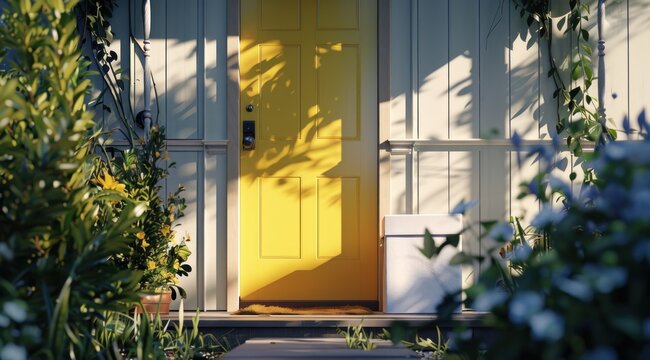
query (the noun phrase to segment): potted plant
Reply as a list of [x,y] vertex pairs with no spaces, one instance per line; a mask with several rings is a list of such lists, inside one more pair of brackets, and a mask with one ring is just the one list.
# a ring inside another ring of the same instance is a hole
[[[103,161],[97,166],[95,183],[102,188],[115,190],[126,194],[129,198],[147,204],[147,210],[141,219],[134,223],[134,233],[135,239],[128,252],[117,255],[113,260],[120,268],[135,270],[142,272],[140,284],[143,304],[148,312],[165,313],[169,311],[169,303],[179,295],[184,299],[187,292],[179,285],[178,277],[187,275],[192,270],[190,265],[186,263],[191,253],[186,244],[190,240],[189,235],[179,236],[174,228],[178,226],[177,220],[183,216],[186,201],[180,195],[184,189],[181,185],[164,200],[161,196],[161,182],[169,175],[168,168],[176,165],[171,163],[165,167],[160,165],[168,159],[164,141],[165,137],[164,128],[155,126],[151,130],[149,142],[142,141],[127,150],[110,149],[114,156],[110,156],[105,151],[107,161]],[[115,204],[113,211],[119,212],[121,204]]]

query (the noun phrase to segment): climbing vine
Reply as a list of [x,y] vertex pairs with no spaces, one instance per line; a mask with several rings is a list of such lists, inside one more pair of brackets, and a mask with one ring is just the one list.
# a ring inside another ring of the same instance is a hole
[[[591,13],[589,2],[578,0],[569,0],[569,13],[562,17],[554,17],[551,0],[513,0],[515,8],[519,11],[520,16],[526,20],[528,26],[532,32],[537,33],[539,39],[545,42],[550,69],[546,75],[552,79],[555,87],[553,96],[556,100],[557,114],[556,130],[558,134],[566,134],[568,147],[573,154],[578,156],[582,154],[583,142],[597,142],[616,138],[616,131],[601,124],[599,120],[598,105],[598,99],[590,95],[589,91],[595,78],[591,57],[593,53],[593,49],[589,39],[589,32],[584,26],[589,20]],[[575,40],[575,45],[572,51],[568,79],[564,79],[557,63],[557,57],[553,49],[553,29],[554,25],[560,30],[564,28],[567,35]],[[559,18],[558,23],[553,22],[555,18]],[[564,106],[568,111],[562,111]]]

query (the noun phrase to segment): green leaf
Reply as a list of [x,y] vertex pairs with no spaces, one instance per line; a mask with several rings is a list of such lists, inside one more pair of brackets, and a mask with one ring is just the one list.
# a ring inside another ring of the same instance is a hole
[[469,265],[473,263],[475,259],[473,257],[462,252],[460,252],[455,255],[449,260],[449,265]]
[[559,88],[555,90],[554,90],[553,94],[553,98],[557,98],[560,93],[561,89]]
[[440,253],[444,247],[449,246],[453,246],[451,247],[457,248],[460,242],[460,235],[458,234],[454,234],[452,235],[448,235],[445,240],[438,249],[438,254],[440,254]]
[[580,87],[576,87],[572,89],[569,94],[570,94],[571,99],[574,99],[580,92],[581,94],[582,89]]
[[497,224],[498,222],[494,220],[490,220],[488,221],[483,221],[480,223],[483,228],[484,228],[485,232],[489,232],[493,226]]
[[575,64],[573,68],[571,77],[573,81],[575,81],[579,79],[582,73],[582,67],[580,63],[579,62]]
[[590,80],[593,79],[593,70],[590,63],[589,62],[589,66],[585,66],[584,69],[586,76],[586,78]]
[[65,328],[68,321],[70,294],[72,283],[72,278],[68,276],[59,294],[52,318],[50,322],[49,331],[49,346],[52,350],[56,358],[60,358],[63,357],[66,342],[65,337]]
[[584,41],[588,42],[589,40],[589,34],[587,30],[586,29],[582,29],[581,32],[582,37],[584,40]]
[[[547,73],[547,77],[550,78],[555,74],[556,70],[555,68],[551,68]],[[556,89],[556,92],[560,90],[558,89]]]
[[423,255],[429,259],[430,259],[437,254],[436,249],[435,243],[432,235],[429,231],[428,228],[425,232],[423,240],[423,247],[418,249]]
[[588,135],[591,140],[595,142],[599,139],[602,133],[602,128],[600,124],[599,123],[595,123],[591,125],[590,125],[588,129]]
[[399,320],[392,322],[390,329],[390,334],[391,338],[390,339],[394,344],[398,344],[402,341],[410,338],[411,328],[408,323],[404,321]]

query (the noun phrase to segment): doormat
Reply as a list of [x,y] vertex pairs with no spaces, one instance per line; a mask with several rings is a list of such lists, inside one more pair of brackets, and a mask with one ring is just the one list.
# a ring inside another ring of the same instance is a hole
[[362,306],[352,306],[348,305],[344,306],[322,307],[293,307],[271,306],[256,304],[252,304],[235,312],[234,315],[369,315],[375,313],[371,310]]

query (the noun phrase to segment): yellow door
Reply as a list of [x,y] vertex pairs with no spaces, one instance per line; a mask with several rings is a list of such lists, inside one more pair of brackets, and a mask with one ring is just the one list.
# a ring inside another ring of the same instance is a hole
[[376,301],[378,297],[377,261],[378,257],[377,189],[376,5],[370,0],[242,0],[240,57],[241,77],[241,123],[243,135],[252,135],[250,120],[254,123],[255,149],[241,151],[240,197],[241,241],[240,295],[242,301]]

